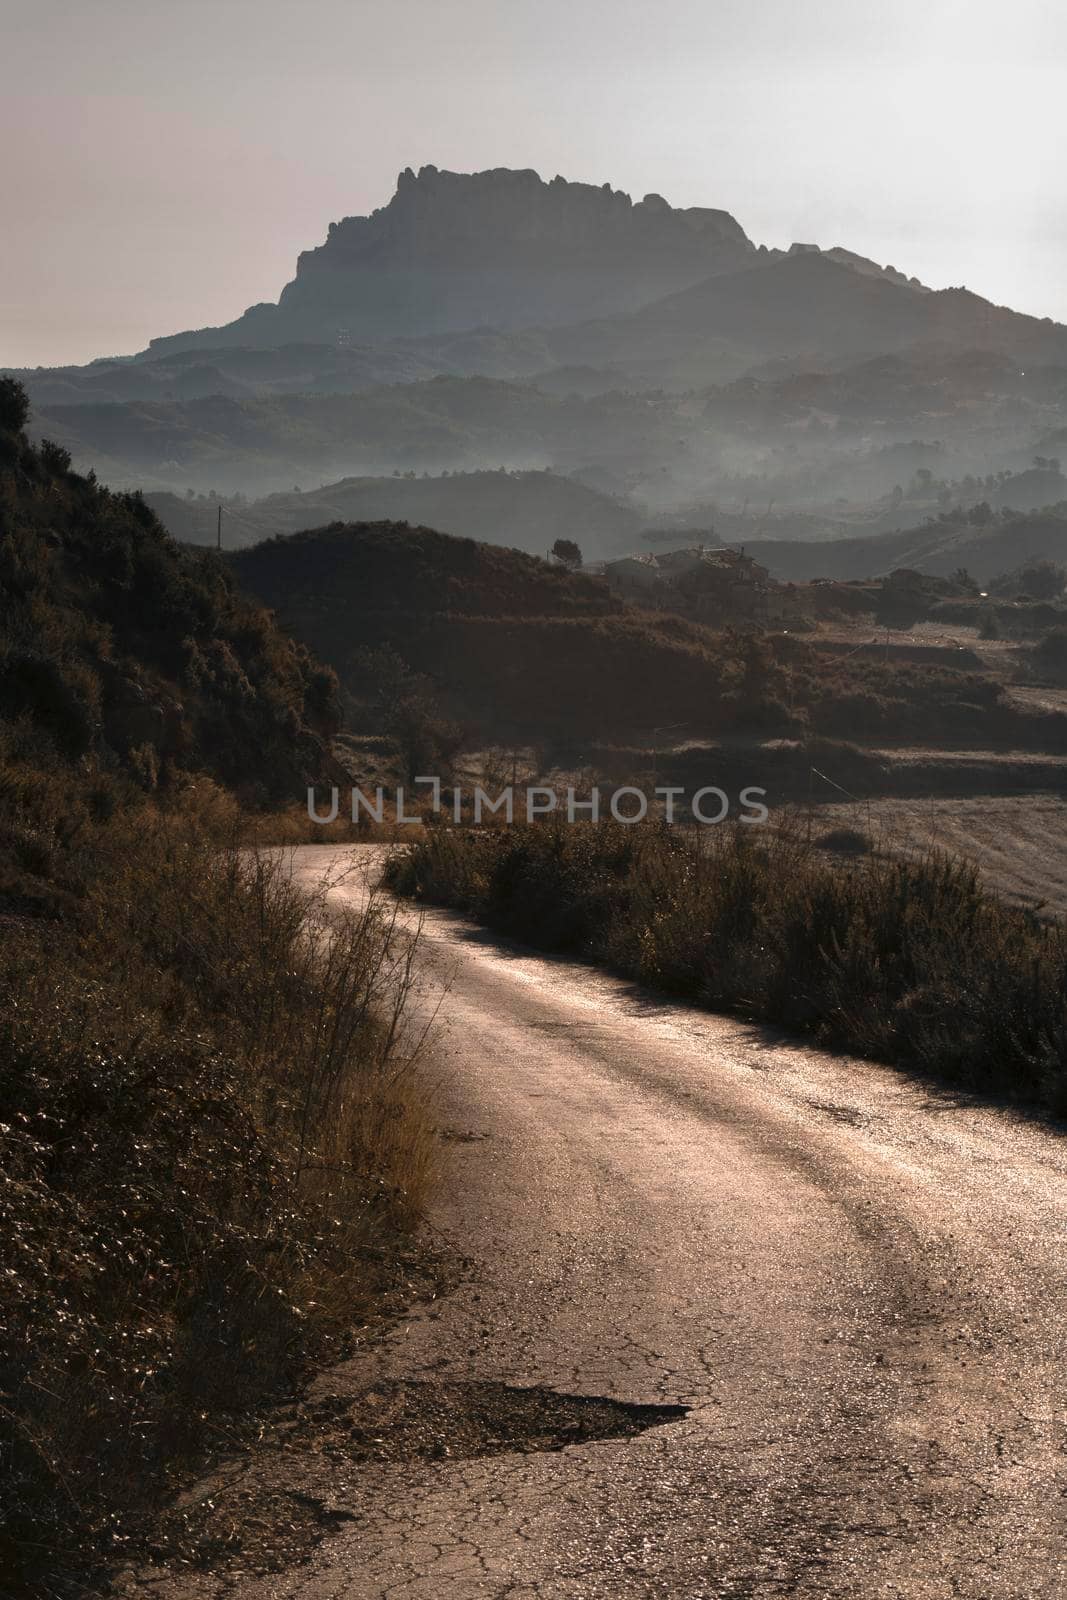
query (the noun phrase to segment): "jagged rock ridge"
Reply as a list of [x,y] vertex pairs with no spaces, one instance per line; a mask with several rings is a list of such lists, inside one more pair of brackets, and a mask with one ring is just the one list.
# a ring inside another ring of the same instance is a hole
[[495,169],[475,174],[457,174],[426,166],[401,173],[393,199],[368,217],[352,217],[331,225],[324,244],[299,256],[296,278],[283,289],[278,305],[256,305],[229,326],[153,340],[155,354],[183,346],[276,345],[306,339],[339,340],[426,334],[484,326],[504,328],[560,324],[628,311],[721,272],[737,270],[758,254],[738,222],[725,211],[703,208],[675,209],[655,193],[636,203],[622,191],[556,178],[546,183],[532,170]]

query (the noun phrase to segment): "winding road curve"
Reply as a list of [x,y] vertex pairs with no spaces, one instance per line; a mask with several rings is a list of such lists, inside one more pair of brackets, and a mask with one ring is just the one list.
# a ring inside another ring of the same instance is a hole
[[[1053,1132],[1005,1113],[962,1104],[892,1071],[800,1046],[769,1030],[666,1002],[599,972],[506,946],[449,913],[426,914],[422,965],[429,984],[451,983],[437,1030],[451,1179],[438,1223],[474,1263],[462,1285],[435,1309],[418,1311],[354,1372],[392,1377],[486,1380],[690,1407],[684,1418],[624,1441],[377,1470],[349,1485],[337,1502],[351,1517],[303,1569],[247,1590],[288,1600],[628,1600],[632,1597],[1032,1600],[1067,1596],[1066,1318],[1067,1144]],[[298,872],[313,876],[344,854],[317,847],[298,852]]]

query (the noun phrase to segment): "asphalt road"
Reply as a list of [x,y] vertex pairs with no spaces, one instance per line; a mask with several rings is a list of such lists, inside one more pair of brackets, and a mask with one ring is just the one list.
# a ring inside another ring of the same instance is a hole
[[[681,1419],[621,1441],[384,1468],[329,1489],[346,1519],[304,1568],[226,1592],[310,1600],[401,1600],[800,1597],[1014,1600],[1067,1596],[1066,1143],[1054,1133],[997,1110],[968,1106],[890,1070],[798,1046],[769,1030],[682,1007],[586,968],[507,947],[448,913],[428,912],[421,938],[428,987],[449,983],[436,1038],[450,1176],[437,1223],[473,1262],[461,1286],[436,1308],[418,1311],[376,1353],[344,1368],[357,1387],[378,1376],[499,1382],[690,1407]],[[316,873],[332,852],[300,851],[299,871]]]

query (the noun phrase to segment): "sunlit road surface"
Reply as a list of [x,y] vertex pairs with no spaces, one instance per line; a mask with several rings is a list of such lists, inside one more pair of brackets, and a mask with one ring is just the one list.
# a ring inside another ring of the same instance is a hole
[[[684,1419],[624,1441],[381,1469],[351,1484],[343,1508],[353,1516],[302,1568],[246,1592],[318,1600],[676,1596],[702,1600],[774,1596],[993,1600],[1067,1596],[1066,1145],[1059,1135],[1003,1112],[964,1104],[888,1069],[805,1048],[762,1028],[682,1007],[587,968],[506,946],[452,914],[426,912],[420,965],[430,992],[450,984],[436,1027],[449,1179],[436,1223],[473,1264],[461,1286],[437,1307],[416,1312],[375,1355],[348,1365],[354,1375],[480,1379],[691,1407]],[[353,853],[315,847],[297,852],[296,871],[311,877]],[[358,899],[365,892],[358,873],[333,895]]]

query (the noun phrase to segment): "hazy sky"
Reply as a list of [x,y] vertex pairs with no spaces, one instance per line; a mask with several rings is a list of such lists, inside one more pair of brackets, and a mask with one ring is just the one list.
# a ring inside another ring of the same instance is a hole
[[940,286],[963,283],[997,301],[1067,321],[1067,197],[1064,186],[1067,7],[1028,0],[879,0],[384,0],[0,0],[0,122],[4,232],[0,252],[0,364],[45,364],[137,350],[155,335],[227,320],[255,301],[276,298],[300,250],[322,240],[329,222],[386,203],[401,167],[429,163],[458,170],[517,165],[692,204],[727,207],[757,242],[844,244]]

